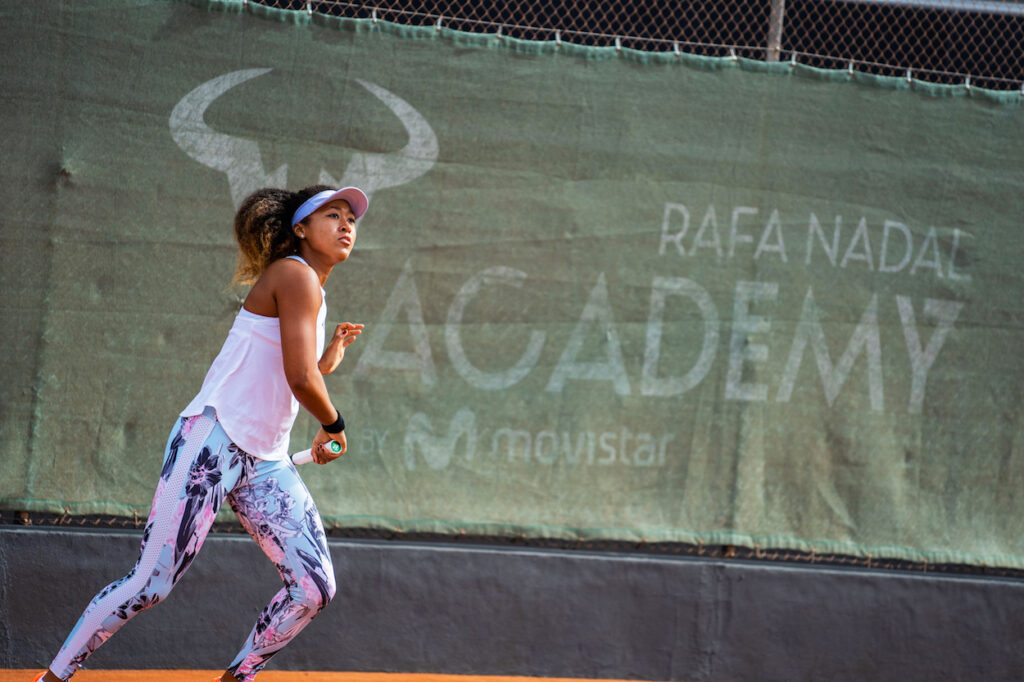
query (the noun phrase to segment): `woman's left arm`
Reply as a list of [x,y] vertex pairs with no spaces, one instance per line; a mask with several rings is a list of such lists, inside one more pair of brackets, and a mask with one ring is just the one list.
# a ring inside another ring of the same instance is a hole
[[326,376],[331,373],[339,366],[343,359],[345,350],[356,338],[362,331],[364,325],[345,322],[337,325],[331,339],[326,345],[324,352],[317,364],[321,374]]

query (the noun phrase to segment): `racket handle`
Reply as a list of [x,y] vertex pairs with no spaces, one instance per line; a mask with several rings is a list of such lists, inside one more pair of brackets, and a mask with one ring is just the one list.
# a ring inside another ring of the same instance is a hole
[[292,462],[296,465],[302,465],[313,461],[312,449],[307,449],[291,455]]
[[[312,449],[308,449],[295,453],[290,457],[295,465],[302,465],[314,461]],[[330,440],[332,441],[328,441],[327,446],[333,453],[337,454],[341,453],[341,445],[336,441]]]

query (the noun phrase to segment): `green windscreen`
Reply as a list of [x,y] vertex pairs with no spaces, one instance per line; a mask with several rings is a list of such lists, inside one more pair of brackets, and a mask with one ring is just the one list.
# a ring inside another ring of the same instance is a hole
[[[229,286],[236,258],[231,221],[240,200],[257,187],[357,184],[372,197],[353,255],[326,282],[329,326],[344,320],[367,325],[327,384],[348,423],[349,454],[335,464],[301,469],[328,526],[540,537],[717,543],[1024,568],[1024,431],[1022,427],[1024,120],[1020,96],[776,64],[576,47],[267,9],[238,2],[46,0],[3,9],[2,171],[0,506],[8,510],[146,516],[171,425],[198,390],[246,292]],[[307,448],[316,424],[304,413],[292,433],[291,451]]]

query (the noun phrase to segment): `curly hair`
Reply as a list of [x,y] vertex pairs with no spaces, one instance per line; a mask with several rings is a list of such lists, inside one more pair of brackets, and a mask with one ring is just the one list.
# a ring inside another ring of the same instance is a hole
[[310,197],[322,191],[332,189],[325,185],[314,185],[295,192],[273,188],[265,188],[255,191],[244,200],[236,213],[234,221],[235,236],[239,247],[238,259],[232,284],[254,284],[272,262],[298,252],[299,241],[291,225],[291,219],[298,207]]

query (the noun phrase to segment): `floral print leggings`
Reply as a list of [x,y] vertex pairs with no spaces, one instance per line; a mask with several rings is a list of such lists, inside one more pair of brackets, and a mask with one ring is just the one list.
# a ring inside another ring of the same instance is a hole
[[163,465],[136,565],[127,575],[107,586],[93,598],[49,668],[62,680],[68,680],[88,657],[134,615],[164,599],[195,558],[224,500],[228,501],[241,522],[276,567],[285,585],[264,610],[244,645],[227,669],[242,682],[250,682],[276,652],[292,639],[329,603],[337,587],[320,517],[308,491],[290,460],[270,461],[257,459],[238,448],[221,428],[213,408],[207,407],[204,414],[180,419],[168,441]]

